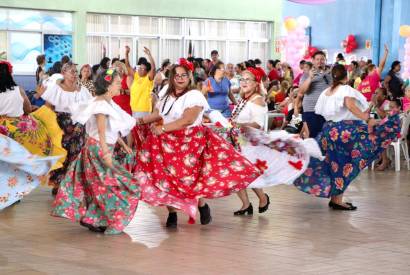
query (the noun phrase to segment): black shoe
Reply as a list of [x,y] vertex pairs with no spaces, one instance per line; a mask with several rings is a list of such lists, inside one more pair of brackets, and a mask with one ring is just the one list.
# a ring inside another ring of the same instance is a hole
[[259,207],[259,213],[263,213],[267,211],[269,207],[270,203],[270,199],[268,195],[265,193],[265,195],[267,199],[267,204],[265,206],[261,207]]
[[234,216],[241,216],[246,214],[249,215],[253,215],[253,207],[251,203],[250,203],[248,207],[245,209],[236,211],[235,213],[234,211]]
[[169,228],[177,228],[177,214],[176,212],[173,212],[169,213],[166,223],[166,227]]
[[[329,201],[329,204],[328,204],[331,209],[334,205],[338,205],[332,201]],[[353,206],[353,204],[349,202],[343,202],[346,204],[350,206]]]
[[98,233],[104,233],[104,231],[105,231],[107,227],[99,226],[101,227],[96,227],[90,224],[88,224],[82,221],[80,221],[80,225],[85,227],[89,229],[90,231]]
[[202,225],[204,225],[209,224],[212,220],[210,209],[207,203],[202,207],[198,207],[200,214],[200,221]]
[[341,205],[337,204],[331,201],[329,203],[329,207],[333,209],[334,210],[348,211],[352,211],[357,210],[357,207],[355,206],[351,203],[344,203],[349,206],[346,206],[348,207]]

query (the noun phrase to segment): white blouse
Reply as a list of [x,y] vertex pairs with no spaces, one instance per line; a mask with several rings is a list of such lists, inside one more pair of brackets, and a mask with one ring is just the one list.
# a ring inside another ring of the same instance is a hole
[[345,120],[361,120],[357,117],[347,109],[344,103],[344,98],[349,97],[354,98],[358,107],[362,112],[368,109],[369,105],[365,97],[358,91],[354,89],[348,85],[343,85],[336,88],[337,90],[331,95],[326,95],[327,89],[323,91],[318,100],[315,107],[315,113],[323,116],[326,121],[332,121],[337,122]]
[[89,136],[99,141],[98,129],[96,119],[96,114],[102,114],[106,115],[106,142],[109,144],[115,144],[117,141],[120,134],[124,136],[128,135],[136,123],[136,120],[120,107],[112,100],[110,102],[95,98],[94,98],[81,104],[71,107],[72,118],[73,122],[77,122],[86,125],[86,131]]
[[[253,101],[248,101],[245,105],[244,107],[239,114],[235,121],[238,123],[257,123],[260,127],[264,127],[265,119],[265,117],[268,112],[268,107],[266,106],[261,106],[252,102]],[[254,98],[254,100],[260,97],[261,96]]]
[[197,90],[192,90],[187,92],[183,95],[178,98],[171,96],[162,96],[157,104],[156,108],[159,110],[159,113],[163,119],[165,124],[175,121],[181,118],[185,110],[196,106],[203,108],[194,123],[188,127],[198,126],[202,124],[203,115],[205,111],[209,110],[209,106],[207,100],[201,92]]
[[92,98],[92,96],[88,89],[81,85],[80,91],[70,92],[64,90],[57,84],[53,85],[47,86],[46,90],[41,97],[48,102],[54,106],[56,112],[60,112],[71,113],[70,107],[76,105],[80,103],[88,100]]
[[24,100],[22,96],[21,95],[19,86],[14,86],[14,90],[6,90],[5,92],[1,93],[0,94],[0,115],[11,117],[18,117],[24,114],[23,106]]

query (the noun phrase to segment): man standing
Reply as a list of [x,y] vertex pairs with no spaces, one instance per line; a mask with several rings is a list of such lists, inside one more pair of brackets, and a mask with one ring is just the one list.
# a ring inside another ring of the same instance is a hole
[[319,97],[321,93],[331,85],[332,79],[330,72],[326,68],[326,56],[324,52],[318,51],[313,55],[312,59],[313,67],[308,74],[303,75],[300,82],[299,93],[303,95],[303,111],[302,118],[304,123],[307,127],[307,131],[306,136],[313,138],[317,136],[322,129],[325,120],[322,116],[315,113],[315,107]]
[[211,71],[214,65],[218,62],[219,62],[219,54],[217,50],[212,50],[211,53],[211,63],[209,63],[209,71]]

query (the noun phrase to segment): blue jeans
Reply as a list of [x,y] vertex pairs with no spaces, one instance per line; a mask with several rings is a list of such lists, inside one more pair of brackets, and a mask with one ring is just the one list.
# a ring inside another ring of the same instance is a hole
[[232,114],[230,109],[228,105],[228,108],[227,108],[223,110],[216,109],[226,118],[230,118]]
[[309,137],[312,138],[316,138],[316,137],[321,131],[325,122],[325,119],[320,115],[318,115],[314,112],[303,112],[302,117],[302,121],[306,123],[308,127],[309,131]]

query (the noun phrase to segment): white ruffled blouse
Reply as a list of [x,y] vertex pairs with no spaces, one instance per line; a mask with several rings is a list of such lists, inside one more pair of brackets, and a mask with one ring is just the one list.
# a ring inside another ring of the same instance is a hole
[[41,97],[48,102],[54,106],[56,112],[60,112],[71,113],[70,108],[71,107],[80,103],[88,100],[92,98],[92,94],[88,91],[89,90],[82,85],[80,91],[70,92],[63,90],[58,84],[47,86],[46,90]]
[[358,107],[362,112],[368,109],[369,105],[365,97],[358,91],[354,89],[348,85],[343,85],[336,88],[337,90],[331,95],[326,95],[327,89],[323,91],[319,98],[315,107],[315,113],[324,117],[326,121],[332,121],[337,122],[345,120],[361,120],[348,110],[344,103],[345,103],[344,98],[349,97],[354,98]]
[[124,136],[128,135],[136,123],[136,120],[120,107],[112,100],[109,102],[105,100],[94,98],[75,106],[71,107],[72,118],[73,122],[77,122],[86,125],[86,131],[89,136],[99,141],[98,129],[96,119],[96,114],[102,114],[106,115],[106,142],[109,144],[114,144],[117,142],[119,135]]
[[[239,114],[235,121],[238,123],[256,123],[262,128],[264,127],[265,119],[265,117],[268,112],[268,107],[266,106],[261,106],[250,101],[246,103],[246,104]],[[257,96],[255,99],[258,98]]]
[[193,124],[188,127],[198,126],[202,124],[203,115],[205,111],[209,110],[209,106],[207,100],[201,92],[197,90],[192,90],[187,92],[183,95],[176,99],[175,97],[171,96],[162,96],[157,104],[156,108],[159,110],[159,113],[163,119],[165,124],[175,121],[181,118],[185,110],[189,108],[196,107],[201,107],[203,108],[201,112]]

